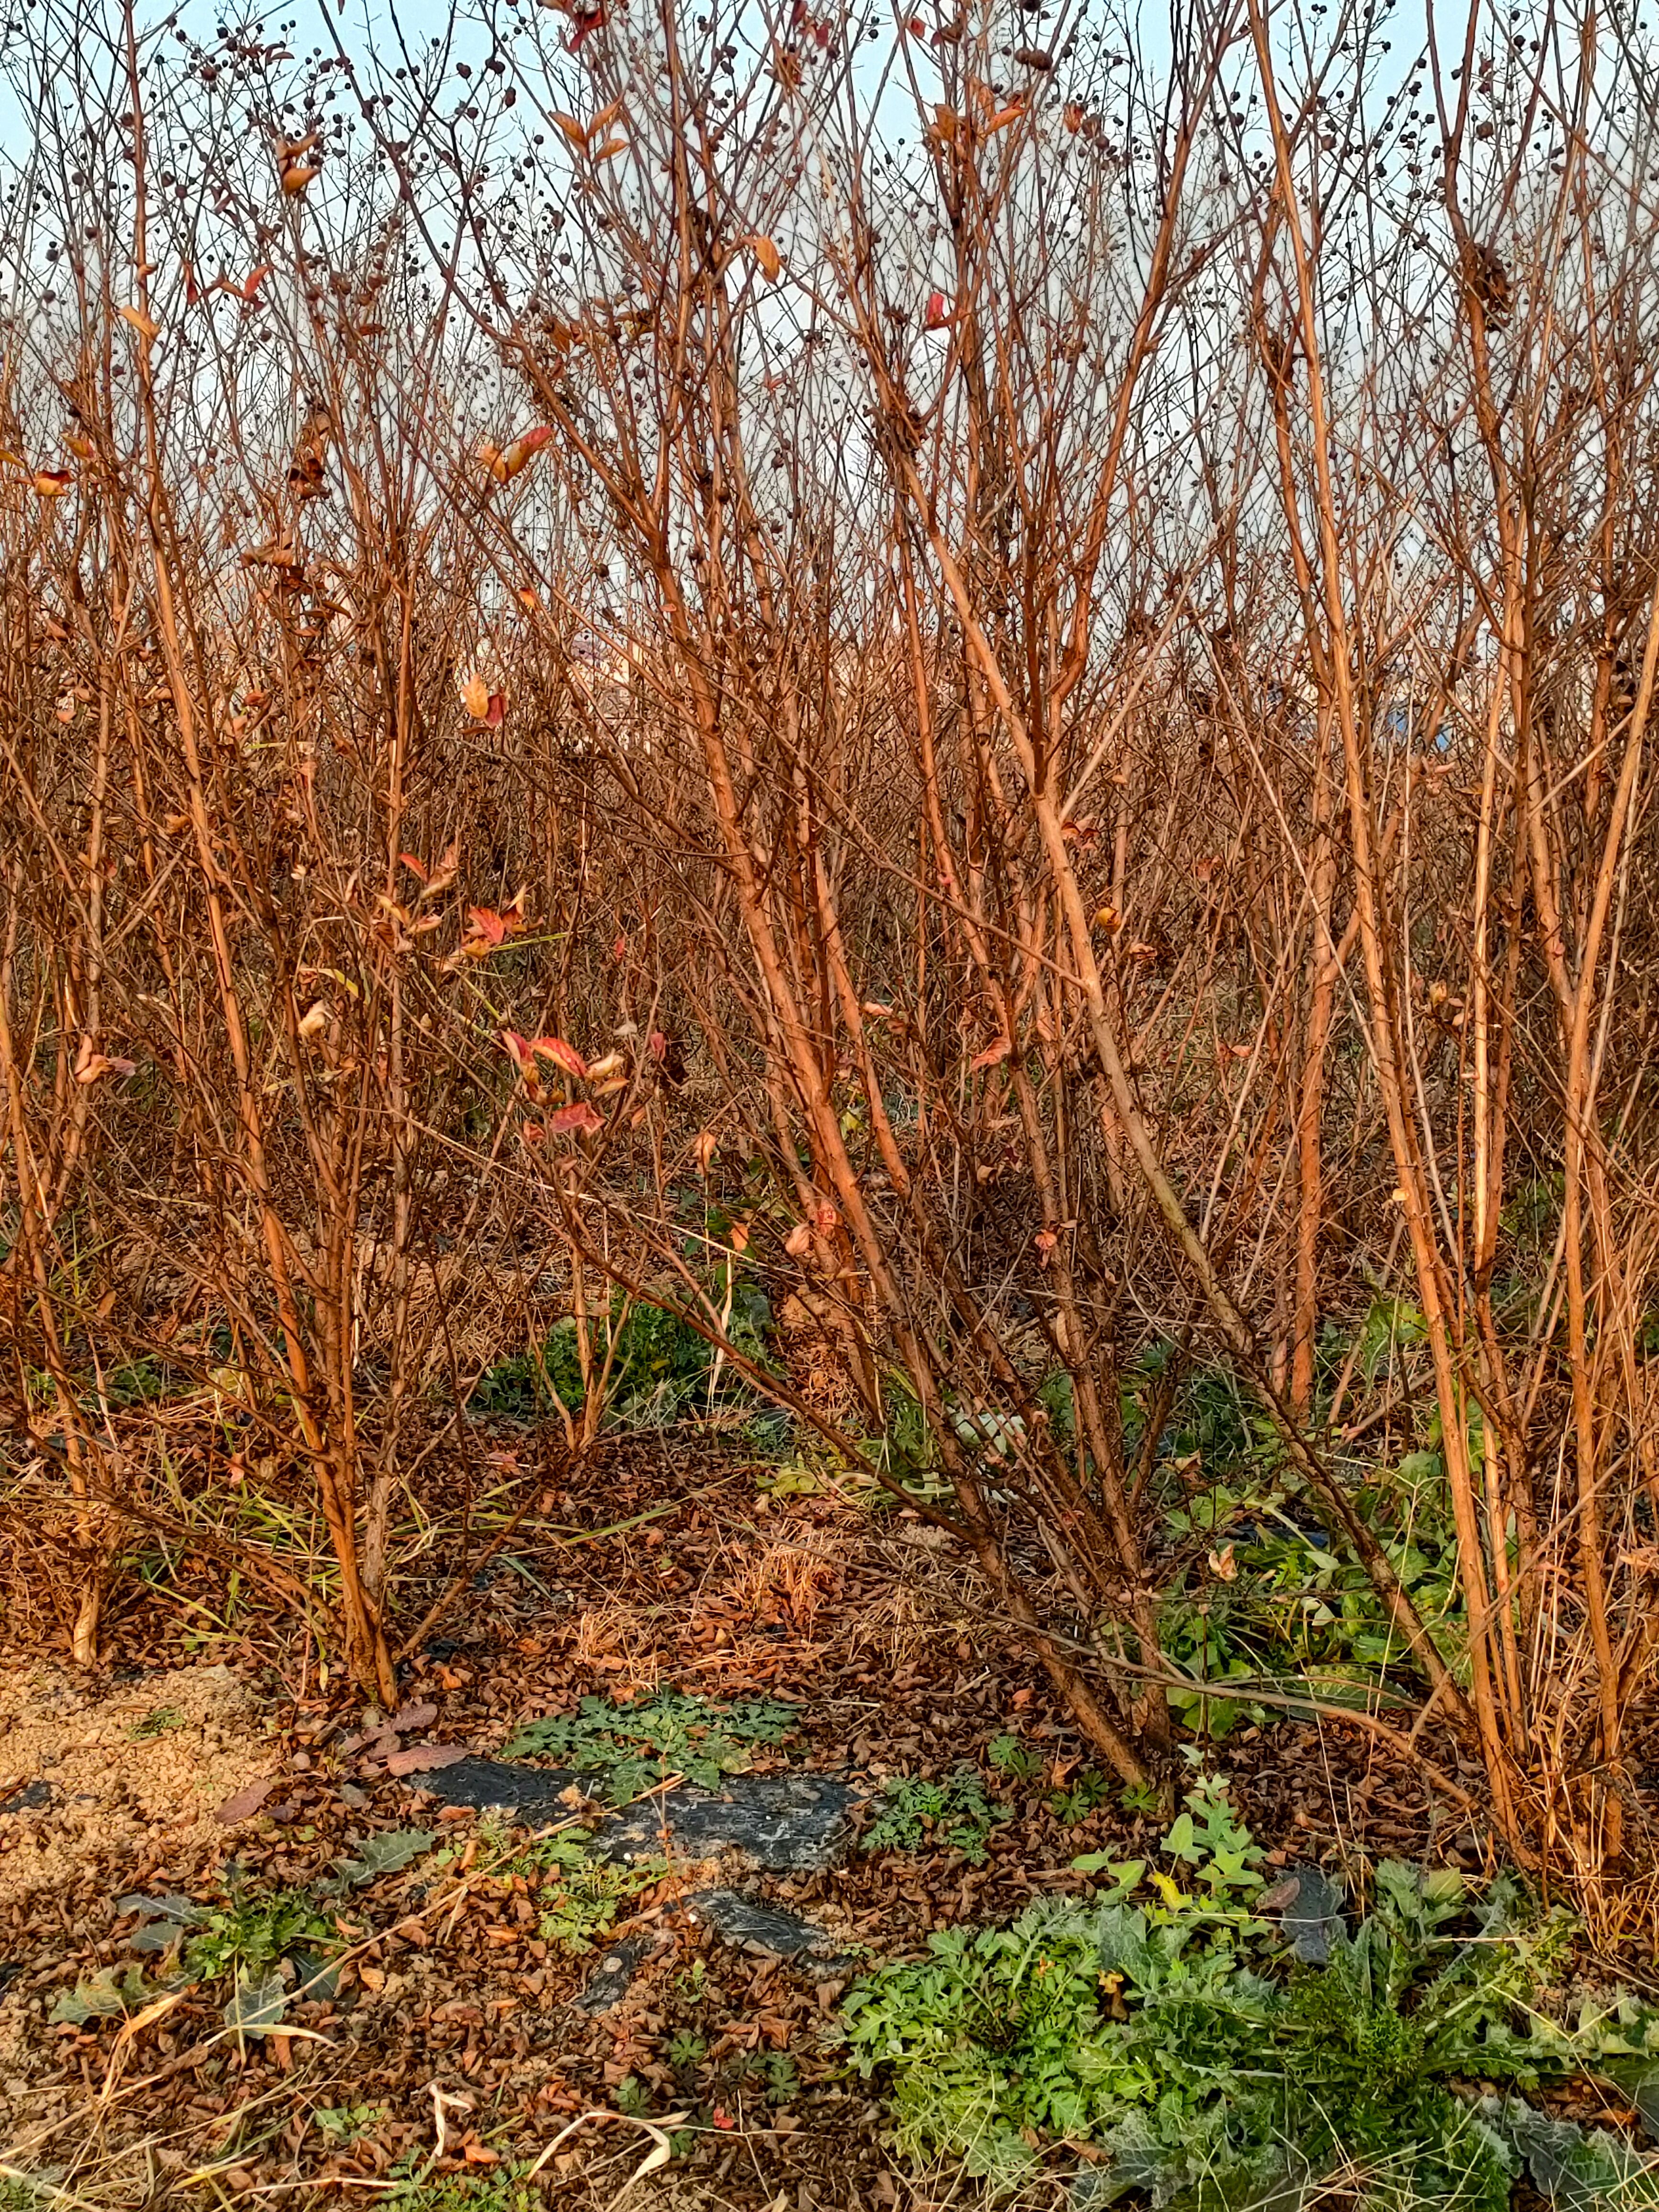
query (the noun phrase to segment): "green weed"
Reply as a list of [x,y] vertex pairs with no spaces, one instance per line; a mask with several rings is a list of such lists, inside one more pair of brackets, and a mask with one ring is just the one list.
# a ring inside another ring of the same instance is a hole
[[[663,1427],[692,1409],[708,1411],[716,1400],[739,1404],[754,1394],[713,1346],[674,1312],[645,1301],[631,1302],[617,1291],[608,1312],[590,1325],[590,1376],[605,1388],[608,1418],[623,1427]],[[541,1342],[487,1369],[476,1385],[471,1403],[479,1410],[531,1420],[559,1402],[573,1413],[582,1407],[585,1394],[575,1320],[567,1317]],[[707,1293],[734,1347],[757,1367],[769,1365],[770,1306],[759,1287],[741,1279],[728,1287],[719,1269]]]
[[957,1851],[976,1865],[987,1859],[987,1841],[994,1826],[1011,1818],[1010,1808],[988,1800],[981,1777],[965,1766],[947,1777],[934,1781],[916,1776],[891,1778],[885,1785],[874,1820],[862,1835],[862,1849],[871,1852],[887,1849],[915,1853],[929,1848]]
[[986,1747],[987,1760],[997,1771],[1015,1781],[1028,1781],[1042,1774],[1045,1763],[1042,1756],[1024,1745],[1016,1735],[1003,1733],[993,1737]]
[[549,1852],[541,1881],[542,1910],[538,1925],[540,1939],[568,1952],[584,1954],[611,1932],[625,1903],[660,1877],[665,1867],[654,1860],[616,1864],[587,1856],[580,1831],[548,1839],[556,1849]]
[[480,2175],[465,2174],[426,2178],[424,2172],[408,2175],[379,2200],[397,2208],[398,2212],[546,2212],[547,2197],[528,2177],[527,2163],[520,2161],[497,2167]]
[[1351,1935],[1334,1912],[1301,1964],[1261,1913],[1260,1853],[1213,1784],[1193,1791],[1164,1849],[1197,1877],[1189,1891],[1169,1874],[1130,1862],[1092,1901],[1039,1904],[1006,1929],[936,1932],[921,1961],[886,1967],[854,1987],[843,2006],[851,2056],[860,2073],[889,2075],[899,2143],[911,2155],[952,2154],[1001,2191],[1035,2172],[1043,2144],[1087,2143],[1098,2160],[1079,2176],[1074,2203],[1106,2206],[1133,2190],[1199,2211],[1307,2201],[1340,2172],[1370,2212],[1404,2212],[1407,2205],[1499,2212],[1524,2164],[1537,2186],[1583,2212],[1599,2203],[1656,2203],[1627,2145],[1548,2119],[1524,2100],[1540,2083],[1598,2071],[1637,2094],[1659,2085],[1659,2020],[1619,1995],[1565,2020],[1551,1988],[1571,1934],[1565,1916],[1539,1912],[1508,1880],[1474,1898],[1460,1876],[1387,1863],[1376,1869],[1370,1913]]
[[158,1990],[147,1982],[140,1968],[107,1966],[76,1981],[73,1987],[58,1994],[47,2016],[49,2025],[83,2026],[93,2020],[131,2015],[157,1996]]
[[[590,1856],[591,1835],[580,1828],[564,1828],[510,1850],[501,1832],[486,1826],[479,1830],[480,1850],[495,1862],[492,1873],[502,1896],[511,1895],[520,1886],[536,1897],[540,1906],[538,1930],[540,1940],[576,1954],[590,1952],[614,1927],[626,1902],[661,1878],[667,1863],[652,1858],[617,1864]],[[435,1863],[443,1864],[459,1856],[459,1845],[439,1854]]]
[[173,1709],[163,1706],[153,1709],[142,1717],[128,1731],[129,1740],[135,1741],[152,1741],[164,1734],[179,1730],[186,1725],[184,1717]]
[[702,1696],[667,1686],[623,1705],[593,1696],[584,1697],[577,1714],[532,1721],[520,1726],[504,1749],[507,1757],[543,1756],[581,1774],[602,1776],[601,1792],[611,1803],[623,1804],[677,1774],[712,1789],[723,1775],[746,1771],[757,1749],[781,1743],[794,1729],[794,1709],[767,1699],[722,1705]]
[[1049,1805],[1058,1820],[1064,1826],[1078,1826],[1115,1796],[1115,1785],[1095,1770],[1088,1769],[1080,1773],[1071,1785],[1058,1787],[1049,1793]]
[[185,1380],[150,1355],[107,1369],[101,1379],[101,1397],[112,1408],[120,1409],[163,1399],[171,1387],[174,1387]]
[[155,1897],[137,1893],[119,1898],[118,1910],[143,1916],[129,1945],[136,1952],[179,1952],[181,1971],[187,1980],[210,1984],[228,1979],[240,1988],[264,1987],[297,1953],[319,1960],[340,1947],[336,1923],[308,1893],[298,1889],[248,1892],[234,1887],[223,1905],[211,1905],[170,1893]]
[[319,1911],[313,1899],[303,1891],[284,1889],[262,1895],[234,1897],[226,1906],[208,1909],[198,1931],[186,1941],[182,1957],[191,1978],[209,1983],[228,1976],[242,1981],[261,1978],[301,1947],[313,1950],[336,1948],[339,1940],[332,1918]]
[[333,2148],[345,2148],[373,2131],[386,2118],[384,2106],[364,2103],[350,2106],[314,2108],[310,2116],[313,2124],[323,2133]]
[[[1389,1670],[1410,1662],[1364,1568],[1332,1551],[1323,1535],[1303,1524],[1309,1510],[1294,1480],[1283,1474],[1270,1482],[1215,1482],[1165,1516],[1170,1536],[1194,1545],[1195,1586],[1176,1586],[1160,1609],[1160,1645],[1191,1684],[1168,1691],[1170,1704],[1195,1732],[1220,1741],[1243,1719],[1260,1724],[1270,1713],[1244,1695],[1217,1696],[1211,1686],[1257,1682],[1291,1692],[1301,1686],[1328,1703],[1364,1703],[1385,1686]],[[1352,1492],[1356,1512],[1371,1528],[1448,1662],[1455,1666],[1465,1643],[1465,1621],[1456,1568],[1455,1534],[1441,1454],[1425,1448],[1375,1474]]]

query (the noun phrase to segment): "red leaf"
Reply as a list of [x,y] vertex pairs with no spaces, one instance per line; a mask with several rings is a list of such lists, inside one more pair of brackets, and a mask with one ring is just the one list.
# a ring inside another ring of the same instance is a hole
[[437,1745],[422,1743],[392,1751],[385,1761],[387,1775],[397,1777],[437,1770],[457,1762],[469,1755],[465,1747],[457,1745]]
[[427,879],[427,871],[419,860],[410,854],[405,852],[399,854],[400,862],[410,870],[423,884]]
[[1008,1058],[1012,1048],[1011,1040],[1006,1036],[1002,1036],[973,1058],[969,1064],[970,1072],[975,1072],[1000,1064]]
[[951,302],[942,291],[935,290],[930,294],[927,305],[923,325],[930,331],[946,328],[951,320],[953,312]]
[[215,1820],[224,1826],[235,1825],[258,1812],[274,1787],[277,1778],[273,1774],[248,1784],[219,1805],[215,1811]]
[[570,1074],[580,1079],[586,1079],[589,1072],[586,1063],[575,1048],[557,1036],[544,1036],[537,1039],[529,1048],[532,1052],[551,1060]]
[[659,1061],[665,1060],[667,1051],[667,1039],[665,1034],[653,1029],[647,1036],[647,1048],[652,1057]]
[[499,727],[504,720],[505,704],[505,694],[498,690],[489,693],[485,719],[488,726]]
[[716,2106],[714,2109],[711,2116],[714,2126],[719,2130],[733,2130],[737,2124],[736,2121],[720,2106]]
[[503,1045],[512,1057],[520,1073],[527,1077],[535,1073],[532,1044],[521,1034],[512,1030],[504,1030],[501,1033]]
[[588,1102],[581,1101],[557,1110],[548,1117],[546,1126],[550,1131],[559,1133],[573,1131],[592,1133],[603,1129],[603,1120]]
[[467,910],[469,918],[477,936],[493,948],[501,945],[508,933],[507,922],[492,909],[469,907]]

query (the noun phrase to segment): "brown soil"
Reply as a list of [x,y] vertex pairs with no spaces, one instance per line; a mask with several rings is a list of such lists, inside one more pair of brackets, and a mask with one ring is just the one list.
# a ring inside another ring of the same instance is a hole
[[258,1698],[227,1663],[173,1668],[100,1690],[78,1683],[69,1670],[48,1660],[0,1682],[0,1807],[17,1801],[33,1783],[50,1790],[50,1802],[0,1813],[0,1908],[20,1902],[43,1889],[66,1889],[90,1856],[114,1867],[127,1855],[153,1859],[158,1843],[186,1865],[215,1835],[214,1808],[273,1765]]

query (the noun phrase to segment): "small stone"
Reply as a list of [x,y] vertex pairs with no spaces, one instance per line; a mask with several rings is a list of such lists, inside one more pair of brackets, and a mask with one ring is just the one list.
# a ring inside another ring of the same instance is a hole
[[613,2009],[626,1994],[634,1970],[647,1947],[641,1939],[626,1939],[611,1947],[601,1958],[574,2002],[580,2010],[596,2016]]
[[[717,1790],[684,1783],[596,1820],[594,1848],[613,1862],[659,1856],[668,1844],[683,1857],[711,1858],[731,1848],[762,1869],[777,1872],[813,1871],[832,1864],[845,1848],[848,1818],[858,1795],[844,1783],[820,1774],[799,1771],[787,1773],[732,1776]],[[448,1805],[502,1810],[523,1825],[537,1826],[568,1819],[598,1782],[562,1769],[544,1769],[468,1755],[442,1770],[422,1774],[418,1785]]]
[[755,1947],[780,1957],[794,1958],[811,1954],[822,1955],[834,1951],[834,1940],[824,1931],[789,1911],[730,1889],[714,1889],[696,1894],[687,1901],[690,1911],[726,1941]]
[[717,1792],[685,1784],[611,1816],[596,1832],[596,1846],[612,1860],[648,1856],[662,1851],[665,1829],[677,1852],[689,1858],[711,1858],[729,1849],[738,1852],[760,1869],[776,1872],[810,1872],[832,1865],[845,1847],[848,1818],[857,1796],[848,1785],[821,1774],[798,1772],[731,1777]]
[[362,1810],[368,1806],[370,1800],[368,1793],[349,1782],[340,1785],[338,1794],[343,1802],[352,1810]]
[[1261,1905],[1267,1909],[1279,1908],[1282,1931],[1291,1940],[1295,1957],[1304,1963],[1323,1965],[1328,1961],[1330,1940],[1343,1932],[1343,1891],[1316,1866],[1306,1864],[1293,1867],[1280,1881],[1261,1895]]
[[0,1814],[12,1814],[44,1808],[52,1802],[52,1786],[43,1778],[37,1778],[0,1802]]

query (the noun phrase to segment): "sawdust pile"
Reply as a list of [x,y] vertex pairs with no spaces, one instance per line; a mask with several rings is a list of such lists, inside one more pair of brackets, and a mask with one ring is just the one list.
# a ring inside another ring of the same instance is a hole
[[158,1841],[181,1857],[216,1832],[213,1809],[241,1788],[270,1771],[274,1761],[258,1698],[226,1664],[179,1668],[94,1691],[84,1686],[68,1671],[49,1662],[0,1678],[0,1908],[70,1882],[91,1858],[116,1865],[131,1852],[153,1852]]

